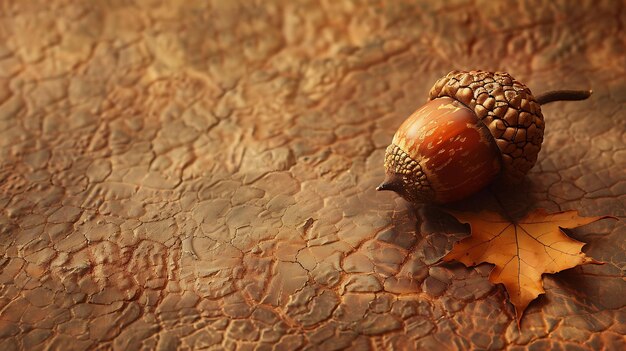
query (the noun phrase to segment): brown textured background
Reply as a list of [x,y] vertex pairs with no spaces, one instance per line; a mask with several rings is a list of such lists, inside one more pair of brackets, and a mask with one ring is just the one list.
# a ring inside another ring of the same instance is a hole
[[[435,348],[439,345],[471,349],[624,349],[626,328],[625,235],[626,170],[626,9],[622,1],[462,1],[320,1],[83,1],[0,1],[0,349],[230,349],[246,350]],[[467,230],[433,208],[410,206],[393,194],[373,191],[383,176],[383,152],[401,121],[424,102],[434,81],[452,69],[506,70],[537,93],[554,88],[593,88],[594,96],[586,102],[555,103],[544,108],[547,128],[543,150],[524,187],[524,205],[552,210],[579,209],[583,215],[615,215],[621,221],[605,221],[573,231],[571,236],[589,243],[584,251],[607,265],[577,268],[544,279],[548,293],[530,305],[519,333],[503,288],[488,283],[488,264],[474,269],[436,262]]]

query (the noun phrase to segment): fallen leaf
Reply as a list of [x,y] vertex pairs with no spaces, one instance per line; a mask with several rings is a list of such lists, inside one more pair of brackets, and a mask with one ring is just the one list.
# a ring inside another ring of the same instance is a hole
[[583,264],[592,263],[600,264],[580,251],[585,244],[569,237],[563,232],[561,228],[572,228],[584,225],[606,218],[612,218],[607,216],[589,217],[579,217],[577,211],[570,211],[550,214],[541,208],[528,214],[518,222],[507,220],[497,213],[486,211],[479,213],[466,213],[450,212],[461,222],[470,224],[472,235],[455,244],[452,250],[442,259],[447,262],[454,260],[461,262],[469,267],[485,262],[496,265],[490,275],[490,281],[495,284],[502,283],[508,292],[509,298],[515,309],[518,322],[529,303],[544,292],[542,280],[542,273],[554,273]]

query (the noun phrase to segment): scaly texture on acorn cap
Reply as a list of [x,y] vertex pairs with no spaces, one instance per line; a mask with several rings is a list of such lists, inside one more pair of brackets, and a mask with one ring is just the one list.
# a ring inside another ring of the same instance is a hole
[[505,181],[519,182],[535,164],[543,140],[544,122],[540,106],[535,100],[529,88],[511,77],[508,73],[502,72],[470,71],[452,71],[436,82],[429,94],[429,100],[447,96],[457,100],[473,110],[481,121],[490,131],[502,155],[503,170],[502,175]]
[[434,198],[435,194],[420,164],[414,160],[403,150],[399,146],[392,143],[387,148],[384,162],[386,170],[393,170],[393,177],[386,179],[388,180],[376,189],[380,190],[393,190],[411,202],[430,201]]

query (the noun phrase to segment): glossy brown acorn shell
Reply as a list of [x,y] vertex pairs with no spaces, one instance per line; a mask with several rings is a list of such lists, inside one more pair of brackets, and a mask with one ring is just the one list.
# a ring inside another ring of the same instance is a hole
[[429,96],[430,100],[446,96],[457,100],[474,111],[479,119],[490,131],[502,155],[503,168],[502,175],[505,180],[512,182],[519,182],[535,164],[543,141],[544,121],[540,106],[536,101],[531,92],[527,87],[504,72],[465,71],[453,71],[437,81],[431,90]]
[[459,102],[449,97],[442,97],[428,102],[406,119],[395,134],[392,142],[387,151],[385,166],[388,171],[387,181],[393,184],[403,184],[392,189],[409,201],[429,201],[443,203],[459,200],[479,190],[491,182],[501,172],[501,155],[488,130],[477,118],[474,112]]

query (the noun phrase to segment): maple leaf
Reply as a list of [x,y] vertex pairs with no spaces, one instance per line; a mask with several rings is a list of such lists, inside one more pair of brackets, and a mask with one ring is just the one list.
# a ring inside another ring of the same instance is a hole
[[495,264],[489,278],[493,284],[502,283],[508,292],[509,298],[515,309],[518,322],[529,303],[544,292],[542,280],[542,273],[554,273],[583,264],[591,263],[602,264],[579,251],[586,244],[568,237],[561,228],[572,228],[584,225],[606,218],[613,218],[608,216],[588,217],[579,217],[577,211],[569,211],[550,214],[541,208],[528,214],[522,219],[514,223],[497,213],[486,211],[479,213],[467,213],[451,212],[459,221],[470,224],[472,235],[455,244],[453,249],[442,259],[447,262],[453,260],[459,261],[469,267],[484,262]]

